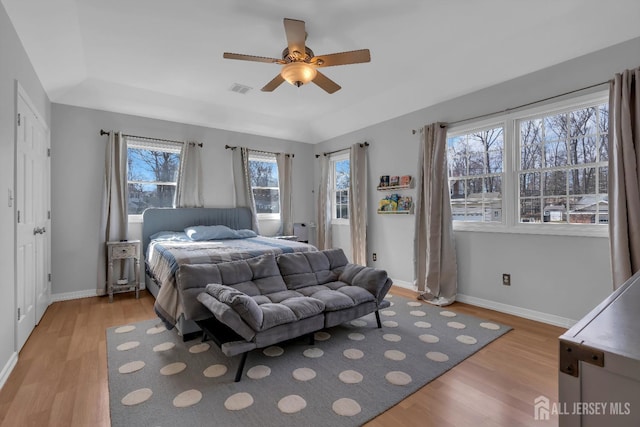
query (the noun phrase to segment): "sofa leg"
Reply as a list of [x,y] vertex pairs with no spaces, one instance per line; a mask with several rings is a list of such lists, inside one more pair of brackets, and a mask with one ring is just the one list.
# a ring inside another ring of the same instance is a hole
[[378,328],[382,328],[382,326],[379,311],[377,310],[376,309],[375,314]]
[[309,334],[309,344],[311,345],[315,345],[315,332],[314,334],[313,332]]
[[236,373],[235,380],[235,382],[239,382],[242,376],[243,371],[244,367],[248,354],[248,352],[242,353],[242,357]]

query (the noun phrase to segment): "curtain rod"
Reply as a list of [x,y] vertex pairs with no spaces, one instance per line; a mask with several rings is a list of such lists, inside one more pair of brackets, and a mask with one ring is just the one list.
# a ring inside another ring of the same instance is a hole
[[[276,155],[277,154],[282,154],[280,153],[272,152],[268,151],[251,149],[248,149],[248,150],[257,152],[261,153],[272,154]],[[225,149],[235,150],[237,147],[238,146],[233,146],[225,145]],[[291,157],[295,157],[295,154],[284,153],[286,154],[284,155]]]
[[[349,150],[349,148],[343,148],[345,149],[336,150],[329,152],[325,152],[321,154],[317,154],[314,156],[318,159],[321,155],[326,156],[340,152]],[[363,142],[365,143],[359,143],[360,147],[368,147],[370,144],[367,142]]]
[[[121,135],[125,137],[130,137],[147,140],[167,142],[180,144],[191,143],[196,145],[200,147],[203,147],[203,143],[191,142],[189,142],[174,140],[165,139],[150,137],[141,136],[126,134]],[[105,131],[101,128],[100,133],[101,136],[105,135],[109,135],[112,133],[109,131]]]
[[[453,122],[447,124],[450,126],[469,121],[488,117],[493,116],[499,114],[504,114],[516,110],[529,106],[554,99],[568,95],[600,86],[610,83],[613,80],[608,80],[600,83],[590,85],[585,87],[573,90],[560,94],[552,96],[542,99],[524,104],[514,107],[508,108],[504,110],[480,115],[460,120]],[[422,131],[422,129],[418,130],[412,129],[412,135]]]

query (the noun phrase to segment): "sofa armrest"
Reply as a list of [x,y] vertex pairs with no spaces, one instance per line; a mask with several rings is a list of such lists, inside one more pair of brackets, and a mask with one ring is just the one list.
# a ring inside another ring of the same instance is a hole
[[239,335],[248,341],[253,340],[257,332],[244,322],[238,313],[235,311],[228,305],[217,300],[217,299],[205,292],[201,292],[196,298],[221,322],[233,330]]
[[353,286],[357,286],[367,290],[373,295],[379,307],[391,286],[392,282],[385,270],[378,269],[349,263],[344,268],[340,274],[339,280]]

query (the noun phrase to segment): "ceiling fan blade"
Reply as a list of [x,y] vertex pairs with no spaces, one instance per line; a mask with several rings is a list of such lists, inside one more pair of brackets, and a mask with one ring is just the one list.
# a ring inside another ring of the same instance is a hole
[[249,61],[257,62],[272,63],[285,63],[280,59],[266,57],[256,56],[226,52],[223,54],[223,58],[228,59],[242,60]]
[[284,25],[288,46],[289,52],[292,53],[295,51],[300,52],[303,56],[305,53],[305,41],[306,37],[305,22],[303,21],[288,18],[284,18]]
[[317,67],[325,67],[358,63],[370,62],[370,51],[367,49],[358,50],[324,55],[314,57],[311,61],[315,63]]
[[339,85],[320,72],[318,70],[316,76],[313,80],[314,83],[324,90],[330,94],[332,94],[342,88]]
[[261,90],[262,91],[267,92],[271,92],[281,85],[285,80],[284,79],[281,75],[282,74],[278,74],[275,78],[265,85]]

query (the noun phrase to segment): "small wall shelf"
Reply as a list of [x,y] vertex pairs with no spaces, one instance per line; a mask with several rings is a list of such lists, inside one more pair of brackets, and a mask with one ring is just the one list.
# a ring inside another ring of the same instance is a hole
[[395,176],[384,175],[380,177],[379,185],[377,187],[377,191],[385,191],[396,190],[409,189],[413,187],[413,179],[411,175]]
[[403,196],[399,194],[389,194],[379,201],[379,206],[377,212],[380,214],[412,214],[414,209],[413,197],[409,196]]
[[377,212],[378,214],[391,215],[405,214],[409,215],[414,213],[413,211],[413,207],[409,210],[402,210],[390,211],[386,211],[378,210]]
[[414,213],[414,204],[412,196],[404,195],[402,193],[403,190],[411,189],[413,186],[413,179],[411,175],[396,176],[382,175],[376,190],[389,192],[394,191],[400,191],[401,193],[390,193],[380,200],[377,213],[386,215],[391,214],[400,214],[409,215]]

